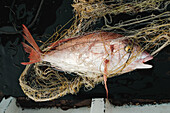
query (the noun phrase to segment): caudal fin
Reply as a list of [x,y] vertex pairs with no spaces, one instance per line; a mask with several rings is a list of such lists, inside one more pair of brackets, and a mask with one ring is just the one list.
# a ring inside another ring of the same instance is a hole
[[28,30],[25,25],[21,25],[23,26],[23,32],[24,34],[23,35],[24,39],[28,41],[33,47],[32,49],[32,47],[28,45],[23,42],[22,43],[23,46],[25,51],[30,54],[28,58],[30,59],[30,62],[23,62],[20,64],[26,65],[38,62],[41,60],[41,51],[37,44],[36,43],[32,36]]

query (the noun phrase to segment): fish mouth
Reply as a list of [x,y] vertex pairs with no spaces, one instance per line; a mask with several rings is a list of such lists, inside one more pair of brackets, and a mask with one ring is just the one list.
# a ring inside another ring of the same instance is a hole
[[139,62],[136,68],[139,69],[148,69],[153,67],[153,66],[149,64],[145,64],[146,62],[152,60],[153,58],[151,55],[145,52],[140,60],[137,61]]
[[148,57],[144,58],[142,62],[144,63],[153,59],[153,57],[151,56],[146,56]]
[[153,67],[153,66],[149,64],[145,64],[146,62],[152,60],[153,58],[153,57],[149,55],[150,56],[148,56],[143,59],[141,65],[140,63],[141,66],[140,67],[144,69],[148,69]]

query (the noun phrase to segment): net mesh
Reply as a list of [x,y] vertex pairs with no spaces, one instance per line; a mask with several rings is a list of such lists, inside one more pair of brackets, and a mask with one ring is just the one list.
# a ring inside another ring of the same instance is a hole
[[[68,22],[73,22],[72,26],[66,30],[62,30],[64,26],[57,30],[40,48],[44,51],[48,51],[47,46],[59,39],[64,38],[68,38],[83,35],[83,33],[89,31],[90,26],[95,26],[96,22],[103,18],[105,24],[99,30],[119,33],[125,35],[124,39],[128,39],[130,42],[140,46],[142,48],[138,54],[133,54],[133,57],[130,57],[125,63],[118,67],[108,74],[108,78],[117,75],[128,65],[135,60],[135,59],[142,51],[147,51],[154,56],[165,47],[170,44],[170,11],[155,15],[154,14],[143,16],[136,16],[136,18],[120,22],[116,24],[112,24],[115,16],[123,13],[124,14],[134,15],[140,12],[146,12],[155,10],[162,11],[166,10],[169,4],[169,2],[165,0],[125,0],[127,1],[119,0],[73,0],[73,4],[75,16]],[[35,101],[47,101],[51,100],[56,99],[70,93],[75,95],[83,85],[87,91],[95,87],[95,85],[103,81],[103,77],[100,73],[78,72],[65,72],[59,71],[52,67],[46,62],[41,62],[30,65],[27,65],[19,80],[22,89],[27,96]],[[133,28],[133,26],[140,26],[144,24],[144,27]],[[86,77],[90,74],[97,77]]]

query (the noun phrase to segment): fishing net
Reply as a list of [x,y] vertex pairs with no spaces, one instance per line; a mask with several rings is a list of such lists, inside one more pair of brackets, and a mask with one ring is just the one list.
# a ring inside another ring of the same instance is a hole
[[[71,79],[67,78],[66,77],[65,75],[56,71],[50,67],[46,66],[40,66],[40,64],[36,63],[38,64],[28,66],[26,67],[26,71],[24,71],[20,78],[20,84],[25,94],[27,94],[29,98],[30,98],[36,101],[45,101],[54,99],[60,97],[69,93],[73,93],[71,94],[78,92],[81,85],[79,81],[80,77],[76,77]],[[31,73],[26,73],[29,72]]]
[[[98,30],[113,32],[121,34],[125,36],[124,39],[126,39],[132,44],[139,45],[142,49],[137,53],[132,53],[133,55],[124,63],[120,66],[113,69],[113,71],[108,73],[108,78],[117,75],[129,64],[134,61],[136,57],[144,51],[148,52],[153,56],[155,55],[165,47],[170,44],[170,12],[168,11],[165,12],[170,2],[165,0],[125,0],[127,1],[119,0],[73,0],[73,4],[75,16],[69,21],[73,23],[71,27],[65,31],[61,29],[65,27],[64,26],[56,31],[41,47],[42,51],[48,51],[49,48],[45,48],[52,43],[62,38],[68,38],[83,35],[84,32],[96,30],[91,27],[95,26],[97,22],[103,20],[105,25],[97,29]],[[35,101],[47,101],[59,98],[67,94],[76,94],[80,89],[83,85],[87,91],[95,87],[95,85],[101,83],[103,80],[103,76],[97,73],[69,72],[65,72],[57,70],[50,65],[46,62],[42,62],[29,65],[27,65],[19,80],[22,89],[27,96]],[[130,19],[113,24],[114,18],[120,14],[126,14],[136,16],[136,18]],[[151,14],[142,16],[135,15],[139,13],[142,12],[154,11],[153,10],[161,11],[164,13],[155,14]],[[88,77],[85,75],[91,75],[96,77]],[[139,27],[133,27],[137,25]]]
[[71,5],[75,8],[74,9],[75,15],[77,22],[73,23],[75,24],[76,31],[77,29],[76,33],[78,32],[82,32],[86,31],[89,27],[96,23],[96,22],[102,18],[104,18],[105,24],[110,23],[112,23],[112,21],[116,15],[123,14],[134,15],[141,12],[149,12],[154,10],[158,10],[161,11],[167,8],[169,1],[163,0],[86,0],[74,0],[74,4]]
[[95,87],[95,83],[96,84],[100,81],[101,83],[103,77],[98,77],[99,80],[96,81],[92,79],[87,77],[79,76],[75,74],[74,75],[69,73],[61,72],[57,71],[51,67],[46,65],[44,67],[44,63],[37,63],[33,65],[28,65],[22,74],[19,80],[22,89],[27,96],[35,101],[47,101],[55,99],[63,96],[70,93],[70,94],[74,94],[78,93],[80,88],[83,84],[85,86],[85,90],[90,90],[90,89]]
[[[105,24],[102,29],[103,30],[110,31],[114,30],[117,32],[121,31],[120,33],[126,34],[130,39],[135,41],[136,43],[136,44],[140,45],[141,48],[142,46],[142,50],[146,50],[153,56],[157,54],[157,53],[168,45],[170,44],[170,12],[168,11],[158,15],[150,15],[148,16],[135,19],[128,20],[121,23],[122,24],[117,24],[113,26],[111,26],[106,23]],[[139,25],[140,27],[141,23],[143,26],[143,23],[147,25],[148,26],[138,29],[131,29],[129,31],[126,27],[137,25]]]

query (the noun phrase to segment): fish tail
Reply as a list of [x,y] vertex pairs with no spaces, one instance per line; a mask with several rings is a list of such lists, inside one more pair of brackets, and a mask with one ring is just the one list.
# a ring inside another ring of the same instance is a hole
[[26,65],[34,63],[41,61],[41,53],[42,53],[40,49],[36,43],[32,36],[28,30],[25,25],[21,25],[23,26],[23,35],[24,39],[28,41],[32,46],[32,47],[23,42],[22,43],[23,46],[25,51],[30,54],[28,58],[31,60],[28,62],[23,62],[20,64]]

